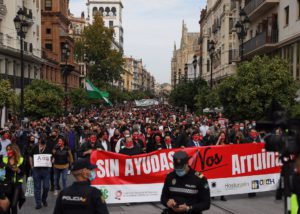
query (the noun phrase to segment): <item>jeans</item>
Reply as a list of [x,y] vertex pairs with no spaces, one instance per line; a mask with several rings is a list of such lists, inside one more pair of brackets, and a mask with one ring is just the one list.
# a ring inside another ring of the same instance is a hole
[[66,188],[67,176],[68,168],[62,169],[60,169],[54,168],[54,181],[55,189],[57,190],[59,189],[59,185],[60,175],[62,178],[62,184],[64,190]]
[[[40,207],[41,203],[46,201],[48,195],[49,189],[50,183],[49,185],[50,177],[50,168],[46,168],[42,167],[44,168],[34,168],[33,171],[34,190],[34,194],[36,205]],[[42,186],[43,184],[43,188],[42,197],[41,195]]]

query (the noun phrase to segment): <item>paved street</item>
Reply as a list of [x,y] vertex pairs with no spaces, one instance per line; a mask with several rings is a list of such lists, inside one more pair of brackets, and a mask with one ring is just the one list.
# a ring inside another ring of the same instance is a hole
[[[204,213],[207,214],[224,214],[229,213],[240,214],[279,214],[283,213],[283,201],[274,201],[274,192],[269,192],[267,193],[260,193],[254,198],[249,199],[246,194],[244,195],[231,196],[227,197],[228,201],[224,202],[220,201],[219,198],[212,200],[212,205],[210,210]],[[129,206],[123,205],[109,205],[109,209],[110,213],[115,214],[119,213],[126,214],[134,214],[138,213],[149,214],[160,214],[163,207],[160,203],[140,203],[138,204],[132,204]],[[56,198],[57,197],[53,195],[53,191],[49,193],[48,202],[49,206],[47,208],[43,208],[39,210],[34,209],[35,205],[33,197],[28,198],[24,206],[20,212],[20,214],[51,214],[53,211]]]

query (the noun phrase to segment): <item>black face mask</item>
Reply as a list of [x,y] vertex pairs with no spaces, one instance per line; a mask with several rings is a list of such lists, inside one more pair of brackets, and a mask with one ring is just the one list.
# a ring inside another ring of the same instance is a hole
[[41,141],[40,143],[41,145],[45,145],[47,143],[45,141]]

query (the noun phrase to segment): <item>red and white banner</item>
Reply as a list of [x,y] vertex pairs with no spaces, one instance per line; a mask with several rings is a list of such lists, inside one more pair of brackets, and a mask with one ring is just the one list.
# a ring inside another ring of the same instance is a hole
[[[266,152],[262,143],[256,144],[248,144],[236,145],[216,146],[184,149],[188,154],[191,157],[189,163],[191,167],[204,174],[208,179],[212,196],[228,195],[268,191],[276,189],[280,176],[281,164],[277,154],[272,152]],[[173,155],[178,149],[172,150],[162,150],[146,154],[134,156],[127,156],[115,153],[98,151],[93,152],[91,156],[91,162],[97,165],[96,179],[93,181],[93,185],[102,190],[107,203],[153,202],[160,200],[161,192],[166,175],[173,170]]]

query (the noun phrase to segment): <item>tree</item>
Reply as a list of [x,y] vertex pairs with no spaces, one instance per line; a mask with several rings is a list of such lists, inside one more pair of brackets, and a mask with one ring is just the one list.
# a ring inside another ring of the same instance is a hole
[[195,101],[196,101],[195,105],[197,108],[197,112],[201,114],[203,113],[203,109],[208,108],[212,109],[216,107],[220,107],[221,105],[219,98],[218,91],[215,89],[211,90],[211,89],[207,87],[203,87],[198,89],[198,93],[195,97]]
[[286,61],[278,57],[272,58],[266,56],[262,57],[256,56],[253,60],[241,63],[238,67],[237,74],[224,80],[220,85],[218,91],[221,103],[222,103],[226,115],[233,119],[249,119],[249,118],[258,120],[264,117],[270,109],[273,101],[275,101],[282,106],[284,110],[289,111],[294,102],[294,100],[296,93],[296,85],[290,72],[288,64]]
[[8,106],[11,102],[12,104],[11,99],[13,97],[15,97],[15,93],[11,87],[11,85],[9,81],[7,80],[0,80],[0,109],[1,109],[6,106]]
[[31,84],[26,87],[24,95],[25,101],[24,103],[25,107],[25,114],[34,118],[38,118],[51,116],[59,116],[63,114],[63,109],[64,93],[62,87],[53,84],[46,81],[40,80],[33,80]]
[[196,97],[197,93],[199,95],[198,100],[199,98],[198,102],[201,99],[199,94],[203,94],[204,95],[206,94],[208,90],[208,86],[206,81],[200,78],[197,78],[196,80],[189,82],[183,82],[177,85],[171,92],[169,100],[172,105],[180,107],[184,107],[185,105],[192,110],[196,110],[196,101],[197,101]]
[[85,89],[81,88],[77,88],[77,89],[72,90],[69,95],[70,95],[71,102],[73,106],[76,110],[78,110],[83,107],[88,107],[91,103],[92,102],[89,98]]
[[82,41],[76,43],[75,47],[75,54],[79,59],[83,59],[85,54],[87,59],[90,63],[88,75],[89,79],[93,80],[98,87],[106,83],[106,84],[111,82],[120,80],[123,72],[123,68],[124,62],[122,55],[122,53],[116,50],[112,49],[112,45],[114,40],[113,37],[114,30],[109,28],[105,27],[103,19],[101,15],[98,12],[94,17],[94,23],[86,27],[83,32],[82,37]]

